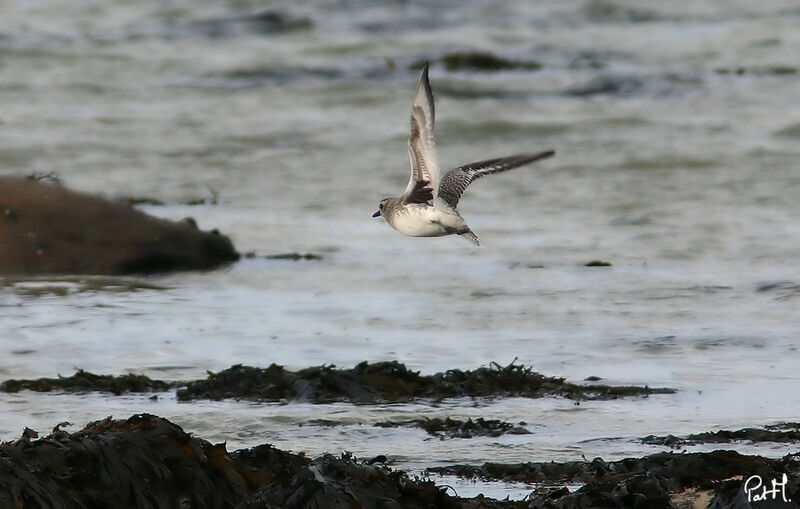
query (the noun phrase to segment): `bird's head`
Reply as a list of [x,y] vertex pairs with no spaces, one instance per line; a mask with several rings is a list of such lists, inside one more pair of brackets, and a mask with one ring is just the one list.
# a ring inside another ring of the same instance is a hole
[[387,204],[390,199],[391,198],[384,198],[379,204],[378,212],[377,210],[372,216],[373,217],[377,217],[382,216],[382,214],[386,208]]

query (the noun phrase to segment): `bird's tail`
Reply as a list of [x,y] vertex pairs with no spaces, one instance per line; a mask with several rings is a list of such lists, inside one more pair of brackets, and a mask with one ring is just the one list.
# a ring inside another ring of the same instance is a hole
[[472,231],[472,230],[467,227],[464,231],[458,233],[458,235],[470,241],[477,246],[481,246],[478,238]]

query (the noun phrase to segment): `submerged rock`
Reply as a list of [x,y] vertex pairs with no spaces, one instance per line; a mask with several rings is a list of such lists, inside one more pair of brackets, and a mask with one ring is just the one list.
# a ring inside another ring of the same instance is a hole
[[203,34],[209,37],[216,38],[235,36],[244,31],[265,35],[269,35],[289,31],[310,29],[314,25],[309,18],[296,16],[290,13],[273,9],[266,10],[227,17],[222,17],[197,20],[189,24],[189,28],[194,32]]
[[773,66],[750,68],[741,67],[735,68],[718,68],[714,70],[718,74],[726,75],[730,74],[735,75],[743,75],[748,74],[764,76],[792,76],[800,73],[800,68],[790,65],[777,65]]
[[629,386],[579,385],[566,382],[563,378],[547,377],[523,365],[481,367],[473,371],[450,370],[432,375],[422,375],[409,369],[402,363],[392,361],[371,364],[365,361],[350,369],[337,369],[333,366],[316,366],[293,372],[275,364],[265,368],[237,365],[217,373],[213,373],[205,380],[190,382],[186,388],[178,390],[178,399],[185,400],[202,398],[209,399],[240,398],[266,401],[285,400],[300,400],[316,402],[349,401],[359,403],[394,402],[425,398],[436,400],[453,397],[527,397],[534,398],[555,396],[578,400],[587,399],[612,399],[622,397],[674,393],[675,389]]
[[113,274],[148,273],[180,270],[209,269],[238,259],[238,255],[229,239],[215,231],[201,232],[189,221],[175,222],[150,216],[129,206],[69,190],[55,183],[6,177],[0,177],[0,274]]
[[[489,52],[479,51],[459,51],[446,54],[438,59],[448,71],[464,70],[483,71],[497,71],[514,69],[537,70],[542,69],[542,63],[534,61],[513,60],[502,57]],[[418,69],[424,65],[425,61],[413,62],[410,69]]]
[[264,258],[274,260],[291,260],[295,261],[302,260],[321,260],[322,256],[317,254],[311,253],[304,253],[293,252],[289,253],[285,253],[272,255],[266,255]]
[[569,88],[566,92],[567,95],[579,97],[587,97],[601,95],[624,96],[629,96],[642,91],[645,87],[645,83],[642,78],[633,76],[609,75],[595,76],[586,83]]
[[589,20],[596,22],[630,22],[637,23],[650,22],[669,18],[656,12],[609,1],[610,0],[590,0],[582,9]]
[[476,52],[455,52],[444,55],[441,59],[447,70],[473,69],[474,70],[489,70],[520,69],[537,70],[541,68],[542,64],[538,62],[530,61],[511,60],[486,52],[474,51]]
[[613,265],[609,262],[608,262],[600,260],[592,260],[584,264],[584,266],[589,267],[610,267]]

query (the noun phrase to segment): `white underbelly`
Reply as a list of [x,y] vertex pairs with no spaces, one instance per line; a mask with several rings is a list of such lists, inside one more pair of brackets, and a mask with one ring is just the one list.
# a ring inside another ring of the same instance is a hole
[[448,213],[432,207],[422,206],[409,208],[396,215],[392,224],[393,227],[405,235],[417,237],[434,237],[452,234],[464,229],[466,225],[461,217],[456,214]]

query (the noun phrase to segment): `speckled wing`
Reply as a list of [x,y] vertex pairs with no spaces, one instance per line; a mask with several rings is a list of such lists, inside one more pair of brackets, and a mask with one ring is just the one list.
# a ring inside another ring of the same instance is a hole
[[442,179],[438,191],[439,198],[452,208],[456,208],[460,198],[468,186],[475,180],[484,176],[513,169],[535,161],[553,156],[556,152],[549,150],[533,154],[522,154],[506,157],[487,160],[471,163],[449,170]]
[[427,203],[432,205],[438,191],[440,178],[438,161],[433,133],[435,115],[434,100],[428,77],[428,66],[427,62],[419,78],[411,110],[409,142],[409,151],[411,166],[411,172],[409,181],[402,198],[405,203]]

